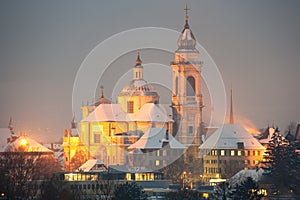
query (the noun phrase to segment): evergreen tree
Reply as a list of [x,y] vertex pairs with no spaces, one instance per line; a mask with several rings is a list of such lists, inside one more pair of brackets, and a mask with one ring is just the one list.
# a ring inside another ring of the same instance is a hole
[[287,140],[282,136],[277,128],[274,133],[271,140],[270,139],[262,164],[263,164],[264,174],[272,181],[278,193],[287,193],[288,191],[299,192],[297,188],[300,188],[300,160],[299,156],[296,151],[295,147]]
[[231,191],[229,196],[234,200],[241,200],[239,199],[248,200],[257,200],[261,199],[263,195],[259,194],[258,195],[259,188],[258,184],[250,177],[246,177],[248,178],[239,185],[237,184],[233,190]]

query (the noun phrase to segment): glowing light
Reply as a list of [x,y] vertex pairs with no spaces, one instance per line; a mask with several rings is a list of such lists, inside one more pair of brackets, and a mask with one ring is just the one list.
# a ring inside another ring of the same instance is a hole
[[26,146],[28,143],[27,139],[23,138],[24,139],[21,139],[19,143],[21,147],[22,146]]
[[254,124],[250,119],[240,116],[237,117],[237,122],[243,126],[249,133],[253,135],[258,134],[261,132],[256,128]]

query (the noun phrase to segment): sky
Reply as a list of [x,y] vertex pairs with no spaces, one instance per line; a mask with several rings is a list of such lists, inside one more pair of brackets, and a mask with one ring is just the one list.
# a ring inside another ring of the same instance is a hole
[[[181,0],[147,1],[132,0],[106,1],[76,1],[59,0],[47,1],[29,0],[25,1],[3,0],[0,4],[0,91],[1,96],[0,113],[0,127],[7,127],[9,117],[13,118],[15,128],[17,132],[25,132],[37,140],[45,142],[61,140],[64,128],[69,128],[73,113],[72,106],[72,95],[74,82],[79,69],[85,59],[94,48],[103,41],[115,34],[135,28],[148,27],[159,27],[181,31],[184,25],[184,9],[186,2]],[[234,93],[234,110],[236,118],[245,121],[255,128],[262,128],[274,122],[283,131],[291,121],[300,122],[300,97],[299,86],[300,64],[300,1],[294,0],[254,0],[250,1],[234,0],[221,1],[213,0],[188,0],[187,3],[191,9],[189,13],[189,23],[198,42],[205,48],[216,64],[222,76],[227,94],[232,86]],[[121,56],[111,64],[119,65],[119,69],[129,69],[133,66],[135,58],[135,52],[130,52]],[[168,66],[172,58],[172,53],[165,53],[155,56],[147,56],[147,51],[142,50],[144,63],[153,62],[151,58],[162,57],[158,61]],[[108,84],[105,95],[110,97],[112,90]],[[118,67],[113,67],[110,75],[118,74]],[[86,98],[78,100],[86,103]],[[108,47],[108,52],[115,50]],[[156,74],[163,79],[164,75]],[[81,117],[76,115],[77,122]]]

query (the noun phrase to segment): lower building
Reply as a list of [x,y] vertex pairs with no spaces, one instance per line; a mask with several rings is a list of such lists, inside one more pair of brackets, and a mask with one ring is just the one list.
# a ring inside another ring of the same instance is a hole
[[228,179],[239,171],[243,169],[255,169],[259,163],[262,159],[265,148],[248,132],[239,124],[226,124],[221,127],[201,145],[200,150],[200,157],[203,158],[204,171],[203,176],[203,181],[208,181],[212,179],[216,179],[223,178]]

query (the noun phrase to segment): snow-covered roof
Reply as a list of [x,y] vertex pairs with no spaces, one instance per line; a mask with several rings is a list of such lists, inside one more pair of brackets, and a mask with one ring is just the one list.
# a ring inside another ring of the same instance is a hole
[[200,149],[237,149],[237,143],[241,142],[244,143],[244,148],[247,149],[266,149],[242,126],[239,124],[225,124],[222,126],[211,135],[200,147]]
[[130,149],[138,149],[136,148],[143,149],[160,149],[164,146],[163,145],[164,142],[169,143],[169,148],[174,149],[185,149],[186,147],[175,139],[171,134],[168,134],[168,139],[166,139],[166,129],[164,128],[150,128],[139,140],[127,148]]
[[103,162],[100,161],[95,159],[91,159],[87,161],[84,164],[79,167],[79,171],[87,172],[94,171],[105,171],[106,169],[106,168]]
[[82,122],[86,122],[105,121],[127,121],[126,118],[126,113],[124,112],[119,104],[100,104],[99,106],[84,119],[83,118]]
[[229,184],[234,187],[237,184],[239,184],[243,182],[244,181],[246,181],[247,177],[251,177],[253,180],[257,182],[257,181],[261,180],[261,178],[263,174],[264,170],[260,169],[261,170],[242,170],[240,171],[229,179]]
[[[136,113],[128,113],[128,114],[124,112],[119,104],[101,104],[92,112],[87,117],[82,120],[82,122],[86,122],[107,121],[123,121],[121,122],[130,121],[145,121],[150,122],[148,121],[159,122],[168,122],[173,121],[172,118],[172,111],[170,107],[166,105],[162,104],[146,103]],[[74,136],[78,135],[77,130],[76,129],[72,130],[72,136]]]
[[11,134],[10,130],[7,128],[0,128],[0,149],[3,149],[7,144],[7,139],[10,138]]
[[275,129],[271,127],[268,127],[265,131],[261,136],[259,140],[260,143],[265,144],[269,143],[269,141],[270,141],[272,137],[275,132]]
[[22,146],[22,150],[23,150],[26,152],[33,152],[48,153],[52,153],[52,151],[39,143],[33,139],[27,136],[19,136],[16,140],[6,145],[2,150],[2,152],[6,152],[13,151],[13,152],[18,151]]
[[169,117],[171,108],[166,107],[161,104],[147,103],[143,105],[140,110],[139,109],[136,113],[130,114],[129,113],[130,117],[129,116],[130,121],[145,121],[150,122],[148,121],[157,122],[168,122],[173,121],[172,119],[172,115],[170,116]]

